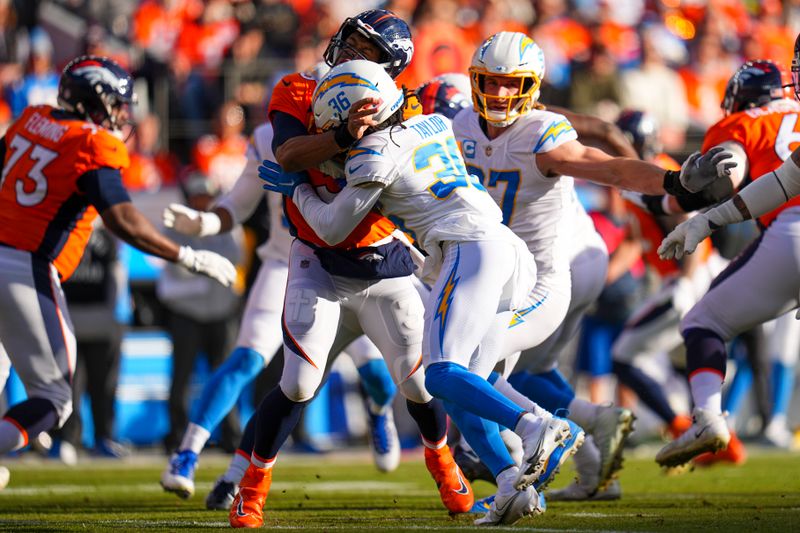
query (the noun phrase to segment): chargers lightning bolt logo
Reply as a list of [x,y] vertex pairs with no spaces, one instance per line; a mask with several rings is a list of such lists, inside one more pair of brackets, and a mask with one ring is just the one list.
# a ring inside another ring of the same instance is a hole
[[435,317],[439,319],[439,334],[440,352],[443,352],[443,341],[446,322],[455,289],[461,278],[456,276],[460,260],[460,246],[457,245],[456,252],[456,258],[453,266],[450,272],[440,295],[436,312]]
[[512,318],[509,323],[508,328],[512,328],[524,322],[524,317],[542,305],[547,299],[548,295],[546,294],[542,299],[535,302],[535,303],[528,307],[514,312]]
[[555,141],[560,136],[564,133],[574,131],[574,129],[568,120],[565,119],[558,122],[551,124],[545,131],[533,150],[534,153],[538,153],[545,143],[549,140]]
[[316,90],[316,94],[322,94],[334,87],[358,86],[362,86],[373,90],[379,92],[377,87],[370,81],[353,73],[346,72],[334,76],[323,81]]

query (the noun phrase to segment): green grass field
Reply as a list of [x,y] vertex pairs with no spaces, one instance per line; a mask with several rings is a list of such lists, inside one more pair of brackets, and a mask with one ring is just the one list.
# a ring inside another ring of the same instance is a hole
[[[551,503],[545,514],[502,529],[548,531],[800,531],[800,454],[754,452],[745,467],[716,467],[675,476],[664,476],[650,458],[627,459],[621,478],[624,494],[619,502],[575,503]],[[204,498],[212,482],[224,467],[225,458],[212,456],[204,459],[198,472],[198,493],[186,502],[163,492],[157,482],[164,459],[159,457],[126,463],[100,461],[83,463],[74,468],[28,460],[6,462],[12,473],[10,486],[0,493],[0,531],[131,531],[228,530],[227,514],[204,509]],[[416,452],[407,454],[398,472],[380,475],[373,468],[366,454],[315,456],[282,456],[275,470],[275,477],[267,504],[265,526],[273,529],[307,531],[461,531],[472,527],[473,514],[450,518],[439,502],[434,486]],[[569,483],[573,474],[567,468],[554,483],[555,487]],[[493,488],[480,481],[474,487],[479,496],[489,495]]]

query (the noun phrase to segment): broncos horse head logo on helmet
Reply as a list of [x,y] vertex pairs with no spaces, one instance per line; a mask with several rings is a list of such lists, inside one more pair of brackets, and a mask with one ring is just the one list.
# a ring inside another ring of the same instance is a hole
[[376,62],[381,65],[392,78],[397,77],[408,65],[412,58],[414,50],[409,27],[404,21],[391,12],[383,9],[364,11],[357,16],[348,18],[344,21],[335,35],[331,38],[330,42],[323,55],[326,63],[332,67],[338,64],[343,51],[349,52],[352,57],[359,59],[371,59],[366,57],[347,43],[347,38],[356,31],[379,49],[379,56]]
[[784,85],[780,68],[774,62],[767,60],[755,60],[744,63],[733,75],[728,82],[721,106],[727,116],[731,114],[750,108],[763,106],[773,100],[780,99],[785,97]]
[[130,112],[129,107],[137,101],[133,89],[133,80],[129,73],[112,60],[104,57],[92,56],[80,56],[71,61],[64,69],[59,81],[58,94],[58,102],[61,107],[80,116],[81,118],[114,131],[121,129],[127,121]]

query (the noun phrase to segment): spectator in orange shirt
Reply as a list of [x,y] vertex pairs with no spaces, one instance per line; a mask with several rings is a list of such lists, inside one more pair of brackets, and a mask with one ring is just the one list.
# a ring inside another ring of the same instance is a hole
[[685,84],[691,124],[698,129],[704,130],[722,117],[722,111],[718,103],[723,99],[729,76],[737,67],[736,62],[723,48],[719,37],[707,32],[694,42],[694,61],[682,68],[678,72]]
[[238,103],[230,101],[226,103],[220,108],[215,121],[215,133],[204,135],[197,142],[193,150],[193,156],[194,164],[201,173],[207,176],[212,183],[223,191],[229,190],[244,168],[246,163],[247,138],[243,133],[245,125],[245,118],[243,109]]
[[148,114],[139,121],[134,134],[130,135],[126,142],[130,156],[130,166],[122,171],[123,183],[128,191],[155,191],[165,184],[172,184],[176,183],[177,163],[176,157],[171,153],[159,150],[158,146],[160,129],[160,120],[156,115]]

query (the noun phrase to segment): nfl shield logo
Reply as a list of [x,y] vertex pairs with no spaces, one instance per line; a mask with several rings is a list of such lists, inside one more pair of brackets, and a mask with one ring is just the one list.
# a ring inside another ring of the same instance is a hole
[[485,148],[485,153],[487,157],[490,157],[492,154],[493,150],[491,146],[489,145],[488,144]]

